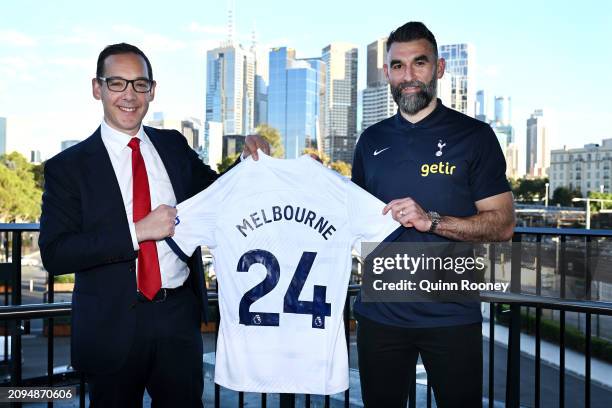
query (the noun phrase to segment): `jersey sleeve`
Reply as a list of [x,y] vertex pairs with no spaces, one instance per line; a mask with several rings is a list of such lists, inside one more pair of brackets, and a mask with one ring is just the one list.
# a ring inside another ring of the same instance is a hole
[[469,180],[474,200],[476,201],[502,193],[511,191],[505,174],[506,170],[506,165],[505,158],[500,145],[492,129],[486,124],[473,140],[474,146],[474,154],[473,159],[470,165],[470,171]]
[[166,240],[176,254],[183,259],[188,258],[200,245],[205,245],[212,249],[217,245],[215,234],[215,230],[218,214],[221,204],[221,191],[223,187],[223,176],[207,188],[189,199],[177,205],[177,215],[175,223],[175,232],[173,237]]
[[353,247],[361,256],[361,242],[381,242],[392,239],[396,232],[401,228],[401,224],[394,220],[390,212],[385,215],[381,213],[386,204],[351,181],[347,181],[347,194],[349,223],[351,227],[351,232],[353,240]]

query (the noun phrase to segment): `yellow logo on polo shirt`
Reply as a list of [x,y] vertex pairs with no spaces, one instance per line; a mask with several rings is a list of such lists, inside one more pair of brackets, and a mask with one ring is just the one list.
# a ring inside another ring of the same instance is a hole
[[437,163],[427,164],[423,164],[420,169],[422,177],[426,177],[432,174],[452,175],[457,166],[449,164],[449,162],[439,162]]

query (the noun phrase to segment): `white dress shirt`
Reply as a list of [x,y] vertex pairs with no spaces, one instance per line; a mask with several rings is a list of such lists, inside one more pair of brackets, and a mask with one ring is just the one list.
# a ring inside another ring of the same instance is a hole
[[[133,220],[133,194],[132,151],[128,144],[133,137],[112,128],[103,120],[101,126],[101,136],[111,161],[121,192],[128,221],[133,244],[135,250],[140,249]],[[168,174],[158,153],[141,125],[139,132],[135,137],[140,138],[140,149],[146,168],[150,192],[152,210],[163,204],[176,207],[176,198]],[[189,271],[187,265],[177,257],[165,241],[161,240],[156,242],[161,274],[161,288],[174,288],[182,285],[188,277]]]

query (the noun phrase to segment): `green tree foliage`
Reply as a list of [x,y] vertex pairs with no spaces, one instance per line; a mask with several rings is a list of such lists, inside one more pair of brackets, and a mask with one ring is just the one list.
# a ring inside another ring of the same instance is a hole
[[525,202],[531,203],[535,200],[541,200],[544,198],[546,189],[545,184],[549,182],[548,178],[523,178],[516,180],[512,180],[510,184],[514,195],[515,200]]
[[608,193],[594,192],[589,192],[588,197],[590,198],[604,200],[610,200],[601,202],[599,201],[590,201],[591,212],[596,213],[603,209],[604,210],[612,210],[612,194]]
[[559,187],[554,190],[551,203],[555,205],[558,204],[562,206],[574,206],[572,199],[576,197],[581,197],[581,194],[577,191],[572,191],[565,187]]
[[42,190],[44,189],[44,168],[45,162],[41,163],[32,165],[32,171],[37,187]]
[[217,168],[219,173],[223,173],[224,172],[237,160],[240,155],[238,152],[237,154],[228,156],[223,158],[220,163],[217,164]]
[[343,175],[349,177],[351,176],[351,165],[343,161],[336,161],[332,163],[331,162],[330,168]]
[[42,189],[38,187],[34,177],[33,166],[20,153],[14,152],[0,157],[0,220],[5,222],[26,221],[35,221],[40,217]]
[[271,150],[271,156],[278,158],[284,158],[284,150],[283,146],[281,142],[281,138],[280,134],[278,130],[266,124],[261,124],[255,129],[255,133],[259,135],[269,143]]

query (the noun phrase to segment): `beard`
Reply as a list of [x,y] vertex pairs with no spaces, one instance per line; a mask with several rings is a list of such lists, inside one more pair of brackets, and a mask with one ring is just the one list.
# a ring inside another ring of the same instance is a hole
[[[437,94],[437,74],[435,71],[432,80],[427,84],[417,80],[404,82],[400,83],[396,86],[390,85],[393,98],[401,111],[406,114],[413,115],[417,113],[429,105],[429,104]],[[416,93],[410,94],[404,94],[402,90],[409,87],[419,87],[420,90]]]

